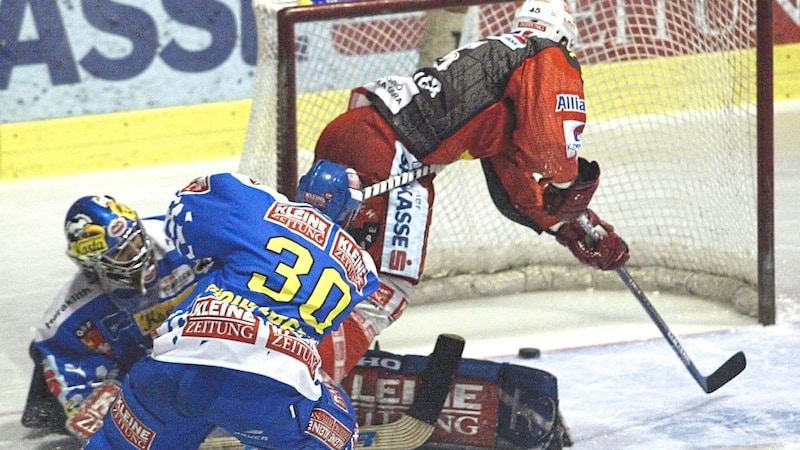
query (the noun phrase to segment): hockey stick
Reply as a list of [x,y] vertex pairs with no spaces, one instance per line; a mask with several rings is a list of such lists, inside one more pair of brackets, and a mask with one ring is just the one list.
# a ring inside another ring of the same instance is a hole
[[[451,334],[440,334],[420,381],[420,385],[413,402],[405,414],[398,420],[389,424],[359,427],[359,438],[355,448],[365,448],[375,450],[414,449],[424,444],[432,434],[458,370],[465,342],[462,337]],[[201,445],[200,450],[240,450],[244,447],[236,438],[227,436],[208,439]]]
[[[675,335],[671,332],[666,323],[658,313],[645,294],[632,277],[624,265],[615,271],[644,308],[646,312],[659,329],[664,337],[697,382],[706,393],[712,393],[730,381],[746,368],[746,359],[744,353],[740,351],[733,355],[721,366],[708,376],[703,376],[699,371],[679,342]],[[587,244],[594,246],[600,238],[598,231],[592,226],[587,216],[583,214],[577,220],[587,234]]]
[[407,171],[366,187],[363,190],[365,200],[369,198],[377,196],[392,190],[396,188],[410,183],[425,176],[439,171],[445,165],[423,165],[416,169]]
[[367,426],[360,427],[359,439],[356,448],[367,448],[377,450],[406,449],[415,449],[426,442],[434,431],[439,416],[458,370],[465,342],[462,337],[450,334],[440,334],[438,339],[422,376],[419,389],[410,408],[399,420],[385,425]]

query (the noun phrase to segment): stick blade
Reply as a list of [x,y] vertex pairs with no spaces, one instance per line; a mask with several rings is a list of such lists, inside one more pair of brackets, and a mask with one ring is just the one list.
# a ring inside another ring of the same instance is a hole
[[706,383],[703,387],[706,393],[712,393],[730,381],[742,372],[746,367],[746,359],[744,353],[740,351],[727,360],[724,364],[706,378]]
[[431,425],[435,424],[441,412],[446,397],[449,392],[458,370],[465,343],[464,337],[453,334],[442,334],[438,337],[432,354],[420,381],[419,395],[408,410],[407,415],[413,417]]

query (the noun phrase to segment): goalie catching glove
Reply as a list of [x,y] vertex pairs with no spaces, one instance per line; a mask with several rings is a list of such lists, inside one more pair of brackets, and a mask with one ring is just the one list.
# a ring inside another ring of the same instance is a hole
[[565,223],[554,233],[558,242],[570,249],[574,256],[583,263],[601,270],[615,270],[624,265],[629,259],[628,247],[624,240],[614,232],[614,227],[606,222],[602,221],[591,209],[585,210],[588,219],[600,236],[600,240],[594,244],[591,239],[587,239],[587,233],[577,221]]
[[91,395],[84,400],[80,405],[79,409],[68,417],[66,423],[66,427],[69,432],[85,441],[92,437],[100,428],[103,423],[103,418],[116,397],[121,388],[117,382],[113,381],[107,381],[95,388]]

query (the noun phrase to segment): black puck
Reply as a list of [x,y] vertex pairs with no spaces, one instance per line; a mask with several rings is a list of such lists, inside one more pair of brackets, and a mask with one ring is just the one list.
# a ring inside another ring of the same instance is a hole
[[537,348],[527,347],[519,348],[518,355],[520,358],[533,359],[540,357],[540,350]]

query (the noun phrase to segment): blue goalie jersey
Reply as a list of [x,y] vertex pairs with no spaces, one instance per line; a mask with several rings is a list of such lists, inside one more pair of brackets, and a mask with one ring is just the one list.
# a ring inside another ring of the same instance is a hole
[[162,234],[163,220],[152,218],[142,220],[143,227],[154,244],[153,257],[156,263],[146,276],[147,294],[131,289],[122,289],[106,292],[97,281],[90,278],[83,272],[76,274],[65,287],[60,290],[37,329],[33,344],[43,360],[43,371],[49,390],[56,396],[68,415],[72,414],[97,386],[109,380],[121,380],[133,364],[149,352],[152,345],[151,334],[170,313],[173,306],[190,296],[197,280],[209,267],[187,259],[166,244],[166,237]]

